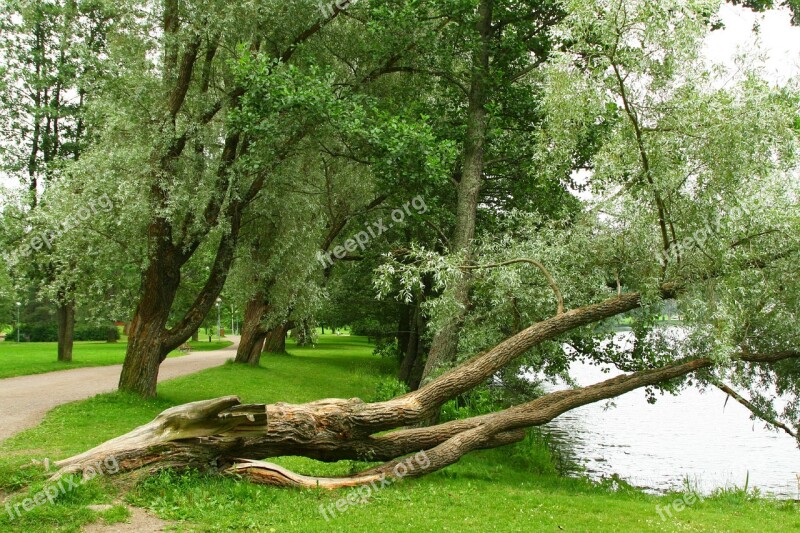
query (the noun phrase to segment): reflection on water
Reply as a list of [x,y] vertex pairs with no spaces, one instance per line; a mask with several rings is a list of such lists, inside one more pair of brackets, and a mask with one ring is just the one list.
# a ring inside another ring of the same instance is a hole
[[[591,478],[609,477],[615,473],[634,485],[657,491],[682,488],[687,477],[699,491],[707,493],[718,487],[734,485],[743,487],[749,473],[749,487],[758,487],[763,493],[785,498],[800,498],[800,451],[791,435],[765,429],[763,422],[749,420],[750,412],[732,399],[725,403],[726,395],[717,389],[709,390],[704,393],[689,388],[679,396],[661,395],[655,405],[648,404],[643,390],[633,391],[614,400],[614,407],[607,408],[605,403],[590,405],[568,412],[547,425],[543,429],[565,445],[567,454],[586,469],[586,474]],[[570,372],[582,386],[608,379],[619,373],[604,374],[599,367],[575,363]]]

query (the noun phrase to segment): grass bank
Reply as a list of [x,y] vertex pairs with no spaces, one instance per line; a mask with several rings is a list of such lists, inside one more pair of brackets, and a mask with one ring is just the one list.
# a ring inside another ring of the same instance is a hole
[[[265,355],[260,369],[227,365],[159,384],[159,399],[145,403],[123,394],[108,394],[56,408],[41,425],[0,444],[0,531],[78,531],[81,525],[99,519],[113,522],[125,519],[126,511],[121,505],[99,514],[86,508],[89,504],[123,502],[149,509],[162,518],[173,521],[178,531],[262,531],[269,532],[478,531],[792,531],[800,529],[800,517],[794,504],[752,499],[742,492],[729,491],[693,504],[662,521],[656,506],[665,507],[678,497],[657,498],[612,482],[600,484],[557,476],[547,446],[536,435],[513,447],[475,453],[443,471],[422,478],[403,481],[373,493],[365,504],[348,503],[349,490],[330,492],[276,489],[195,473],[167,474],[124,485],[113,478],[92,480],[13,520],[3,511],[6,503],[13,505],[47,487],[43,467],[19,469],[33,459],[59,459],[84,450],[152,419],[160,411],[175,404],[237,393],[245,402],[303,402],[326,397],[372,397],[380,380],[393,373],[392,362],[371,355],[372,348],[363,338],[323,336],[316,348],[290,348],[290,355]],[[331,465],[301,458],[280,458],[277,462],[305,473],[335,475],[362,469],[364,463],[342,462]]]
[[[109,343],[101,341],[82,341],[74,343],[73,361],[68,363],[57,362],[57,342],[44,342],[18,343],[11,341],[0,342],[0,379],[11,377],[44,373],[54,371],[76,368],[122,364],[127,344],[124,339],[115,343]],[[232,345],[230,341],[216,341],[210,342],[201,341],[190,343],[193,351],[207,351],[220,349]],[[176,357],[184,354],[176,350],[169,357]]]

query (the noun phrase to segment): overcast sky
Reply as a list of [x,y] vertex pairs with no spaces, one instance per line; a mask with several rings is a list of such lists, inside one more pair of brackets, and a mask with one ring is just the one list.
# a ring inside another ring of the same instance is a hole
[[[725,26],[723,30],[712,32],[707,40],[706,55],[713,62],[722,64],[735,70],[734,58],[743,52],[752,52],[758,48],[766,61],[766,77],[775,83],[782,84],[791,77],[800,75],[800,28],[791,26],[789,9],[773,10],[758,15],[748,9],[724,3],[719,14]],[[759,28],[754,33],[754,27]]]
[[[800,75],[800,28],[791,26],[789,10],[773,10],[760,14],[756,14],[745,8],[724,3],[721,8],[720,15],[725,28],[711,33],[707,40],[706,55],[711,62],[724,65],[735,72],[736,68],[735,58],[744,52],[751,53],[758,49],[765,60],[765,77],[776,84],[783,84],[790,78]],[[17,181],[6,178],[0,172],[0,186],[14,186]]]

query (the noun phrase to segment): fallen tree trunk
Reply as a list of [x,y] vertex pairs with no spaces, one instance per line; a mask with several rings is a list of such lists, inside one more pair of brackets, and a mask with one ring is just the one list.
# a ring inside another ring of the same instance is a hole
[[[168,468],[195,468],[241,475],[256,482],[287,486],[335,488],[370,483],[388,476],[422,475],[452,464],[471,451],[505,445],[523,439],[526,428],[543,424],[568,411],[584,405],[617,396],[638,388],[660,384],[716,364],[709,358],[698,358],[679,362],[660,368],[626,374],[586,387],[550,393],[535,400],[492,414],[425,427],[397,430],[384,434],[379,432],[413,424],[428,417],[446,401],[476,386],[537,343],[554,338],[571,329],[622,313],[638,306],[639,295],[628,294],[558,315],[534,325],[413,392],[385,402],[365,403],[358,399],[329,399],[303,404],[242,405],[235,396],[186,404],[165,411],[152,422],[77,456],[59,462],[59,476],[66,473],[87,472],[106,460],[115,459],[121,472],[144,470],[154,472]],[[297,475],[260,459],[296,454],[324,461],[352,460],[385,461],[383,465],[345,478],[319,478]],[[788,351],[764,356],[745,354],[739,360],[752,363],[769,363],[800,356],[800,352]],[[406,455],[424,453],[425,462],[410,470]]]

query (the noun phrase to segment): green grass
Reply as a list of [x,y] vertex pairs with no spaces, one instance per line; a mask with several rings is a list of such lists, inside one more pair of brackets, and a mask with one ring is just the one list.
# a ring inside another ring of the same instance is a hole
[[[0,379],[17,376],[36,374],[82,367],[105,366],[123,363],[126,347],[126,342],[109,343],[98,341],[75,342],[73,352],[73,361],[69,363],[64,363],[57,361],[57,343],[52,342],[30,343],[18,343],[10,341],[0,342]],[[232,345],[230,341],[219,341],[207,342],[190,342],[193,351],[207,351],[220,349]],[[178,351],[173,351],[169,357],[175,357],[183,355]]]
[[[726,491],[700,502],[662,522],[655,506],[665,506],[677,497],[657,498],[626,487],[624,483],[595,484],[581,479],[562,478],[555,474],[549,451],[542,439],[534,436],[512,447],[475,453],[443,471],[419,479],[403,481],[377,492],[364,505],[348,505],[345,511],[326,521],[319,506],[333,506],[350,491],[283,490],[196,473],[167,473],[126,487],[113,478],[91,481],[50,505],[43,505],[13,521],[3,512],[4,498],[15,504],[44,487],[44,474],[41,466],[22,470],[18,467],[34,458],[62,458],[82,451],[150,420],[160,411],[175,404],[237,393],[245,402],[302,402],[325,397],[373,397],[378,380],[393,373],[391,360],[371,356],[372,348],[363,338],[324,336],[315,348],[289,347],[290,355],[266,355],[260,368],[226,365],[159,384],[159,399],[146,402],[121,394],[109,394],[55,408],[41,425],[0,444],[0,531],[78,531],[81,525],[100,517],[86,508],[88,504],[125,501],[151,510],[161,517],[175,522],[179,531],[274,531],[278,532],[337,531],[476,531],[795,531],[800,529],[800,517],[794,504],[753,499],[741,491]],[[343,475],[365,465],[348,461],[328,465],[302,458],[281,458],[275,461],[306,474]],[[125,519],[124,509],[115,506],[103,516],[108,523]]]

